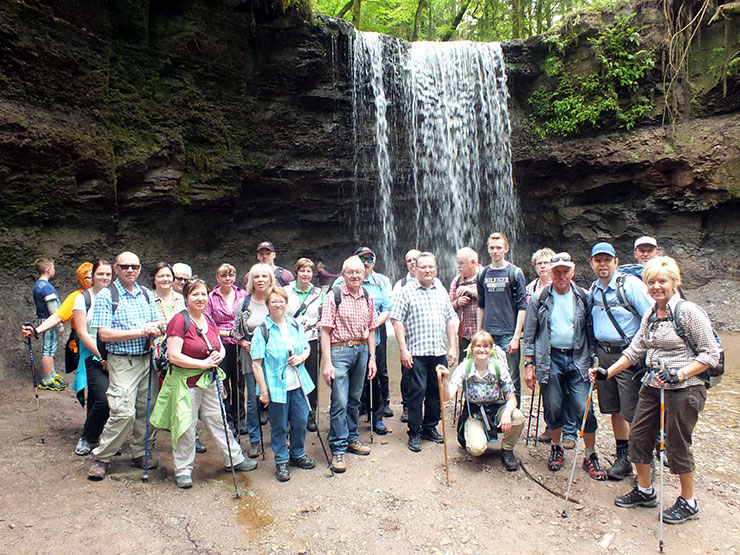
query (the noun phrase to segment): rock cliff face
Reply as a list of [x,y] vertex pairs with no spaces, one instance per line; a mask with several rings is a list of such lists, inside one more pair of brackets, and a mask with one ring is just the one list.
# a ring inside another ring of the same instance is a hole
[[[349,222],[355,209],[349,46],[352,30],[346,23],[320,19],[308,23],[301,18],[238,9],[235,0],[146,0],[66,2],[9,0],[0,4],[0,173],[3,195],[0,211],[0,281],[18,298],[16,287],[30,288],[28,271],[34,258],[42,254],[57,257],[62,294],[71,289],[73,267],[80,261],[133,248],[147,264],[161,259],[190,261],[198,273],[210,279],[217,264],[228,259],[244,273],[254,260],[254,245],[267,238],[277,243],[279,263],[289,266],[301,253],[336,264],[355,246]],[[631,241],[640,234],[655,234],[667,252],[677,255],[689,282],[700,284],[713,277],[740,278],[736,250],[740,236],[740,122],[740,87],[728,53],[738,46],[738,19],[726,19],[705,26],[691,53],[690,78],[700,85],[680,99],[681,117],[675,131],[661,127],[657,110],[648,122],[628,132],[607,128],[570,140],[542,140],[533,132],[527,98],[544,79],[545,44],[542,37],[504,45],[509,63],[515,182],[522,200],[524,238],[516,250],[516,259],[528,267],[528,253],[543,245],[569,250],[583,263],[589,245],[602,237],[614,240],[625,260],[631,258]],[[581,41],[568,55],[590,64],[585,37],[593,36],[604,22],[585,18],[571,30]],[[32,312],[24,292],[21,305],[0,310],[15,321]],[[641,19],[660,37],[659,14],[638,5]],[[655,105],[662,103],[658,73],[653,76]],[[360,203],[373,196],[360,192]]]

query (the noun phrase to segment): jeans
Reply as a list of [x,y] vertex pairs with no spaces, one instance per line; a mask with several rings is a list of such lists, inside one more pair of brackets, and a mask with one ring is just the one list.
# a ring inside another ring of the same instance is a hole
[[332,454],[340,454],[346,452],[348,443],[359,440],[358,428],[360,399],[366,376],[368,353],[368,345],[362,344],[355,346],[343,346],[331,347],[331,358],[335,376],[331,384],[330,429],[328,436],[328,440]]
[[[298,458],[305,456],[304,450],[308,417],[308,405],[300,387],[287,392],[286,403],[277,403],[270,401],[267,409],[269,414],[271,433],[271,444],[276,464],[288,462],[289,457]],[[288,424],[290,424],[290,449],[288,449],[286,440],[288,433]]]
[[[572,355],[553,349],[551,353],[551,363],[548,383],[541,386],[546,423],[551,430],[563,428],[565,423],[570,419],[580,427],[586,408],[589,386],[589,382],[583,378],[580,371],[574,364]],[[590,403],[584,433],[596,432],[597,424],[594,414],[593,403]]]
[[[441,409],[436,369],[437,364],[447,366],[447,358],[444,354],[440,356],[413,356],[412,368],[407,370],[408,388],[409,396],[407,400],[408,406],[408,436],[416,436],[424,430],[435,429],[441,417]],[[424,407],[422,418],[422,403]]]
[[92,443],[97,443],[107,420],[108,420],[109,412],[108,400],[106,396],[106,392],[109,386],[109,376],[107,371],[103,370],[101,363],[94,360],[91,355],[85,361],[88,382],[87,387],[87,407],[86,418],[81,437]]
[[253,372],[244,374],[244,379],[246,383],[246,421],[249,438],[251,443],[259,443],[261,439],[261,431],[259,417],[259,402],[256,393],[256,383]]
[[494,343],[503,349],[506,353],[509,372],[515,388],[515,393],[517,404],[517,408],[521,408],[521,389],[520,370],[519,370],[521,355],[521,341],[520,343],[520,347],[516,352],[512,354],[508,352],[509,344],[513,338],[513,334],[509,335],[499,335],[493,336]]
[[379,383],[381,400],[384,404],[389,402],[390,398],[389,387],[389,378],[387,360],[387,333],[385,323],[379,328],[380,341],[376,348],[377,379]]

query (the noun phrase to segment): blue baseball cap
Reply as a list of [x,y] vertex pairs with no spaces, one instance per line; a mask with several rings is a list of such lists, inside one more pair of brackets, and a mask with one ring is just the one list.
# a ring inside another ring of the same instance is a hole
[[599,254],[607,254],[615,258],[616,258],[616,253],[614,247],[609,243],[605,242],[601,242],[593,246],[591,253],[591,258]]

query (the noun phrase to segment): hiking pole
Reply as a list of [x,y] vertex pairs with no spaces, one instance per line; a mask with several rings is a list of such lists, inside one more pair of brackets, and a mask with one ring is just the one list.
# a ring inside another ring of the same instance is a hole
[[[660,481],[659,510],[659,551],[663,552],[664,543],[663,538],[663,489],[664,467],[664,435],[665,403],[664,399],[665,383],[660,387],[660,426],[659,447]],[[658,359],[661,372],[665,369],[665,363],[663,359]]]
[[[447,447],[445,413],[442,380],[442,375],[437,369],[437,377],[440,401],[440,405],[442,422],[443,441],[446,477],[446,482],[448,487],[450,486],[449,467]],[[444,368],[441,364],[436,369]]]
[[[231,449],[231,445],[229,441],[226,420],[226,411],[221,392],[221,384],[218,378],[218,373],[217,368],[211,368],[212,378],[215,382],[218,396],[226,444],[228,452],[230,469],[231,469],[234,488],[234,498],[240,498],[236,479],[236,476]],[[203,337],[207,347],[209,356],[214,350],[206,334],[196,325],[196,332],[198,336]]]
[[[564,501],[564,507],[561,514],[562,518],[567,518],[567,513],[566,509],[574,475],[575,468],[578,458],[581,442],[583,439],[584,432],[592,396],[595,380],[589,380],[589,387],[584,414],[576,443],[575,451],[569,479]],[[594,356],[592,358],[592,367],[598,368],[599,364],[598,357]]]
[[[331,460],[329,456],[326,448],[320,433],[318,425],[315,414],[312,409],[308,396],[301,385],[301,390],[308,406],[309,412],[309,418],[311,418],[316,428],[316,433],[323,451],[329,469],[332,477],[334,477],[334,472],[331,464]],[[318,391],[317,393],[317,399],[318,397]]]
[[[40,410],[40,402],[38,392],[38,384],[31,342],[31,337],[27,336],[27,346],[28,346],[34,391],[37,408],[37,413],[39,425],[41,444],[45,444],[41,413]],[[24,325],[32,327],[35,338],[38,339],[38,334],[35,328],[29,322]]]
[[149,360],[148,382],[147,397],[146,421],[145,444],[145,454],[144,471],[141,478],[145,484],[148,480],[149,441],[150,423],[149,421],[150,417],[152,380],[153,358],[153,346],[150,341]]
[[455,392],[455,401],[453,415],[453,428],[456,426],[457,416],[458,403],[459,395],[459,390]]
[[374,423],[373,402],[373,385],[374,379],[370,379],[368,387],[368,400],[369,404],[368,415],[371,426],[370,427],[370,443],[373,444],[374,440],[374,429],[375,421]]
[[[530,402],[529,414],[527,430],[527,434],[525,442],[525,445],[529,446],[528,445],[530,438],[531,422],[533,413],[535,392],[533,388],[532,390]],[[535,437],[535,446],[537,441]],[[536,389],[536,384],[535,387]]]
[[541,403],[541,388],[539,388],[538,393],[538,403],[536,420],[535,433],[535,446],[537,442],[539,435],[538,433],[540,417]]
[[[235,363],[236,371],[236,406],[237,410],[235,430],[235,438],[238,443],[240,442],[241,412],[240,411],[241,407],[240,402],[241,395],[239,389],[240,365],[240,348],[237,342],[236,347],[236,359]],[[246,390],[246,383],[245,388]],[[246,413],[246,406],[245,411]],[[245,419],[246,421],[246,414]]]

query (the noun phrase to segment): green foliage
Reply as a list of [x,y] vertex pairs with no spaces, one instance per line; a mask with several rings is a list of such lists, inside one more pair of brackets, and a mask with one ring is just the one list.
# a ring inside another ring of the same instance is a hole
[[565,137],[575,135],[587,129],[596,129],[610,123],[629,130],[654,107],[650,99],[638,94],[639,88],[655,64],[650,52],[640,49],[640,34],[630,25],[634,15],[620,20],[597,37],[589,40],[598,60],[598,72],[592,72],[585,77],[565,70],[568,62],[567,51],[568,44],[556,39],[547,41],[550,52],[543,65],[543,70],[549,79],[556,78],[554,86],[547,82],[534,91],[528,100],[533,112],[537,131],[544,137],[556,136]]

